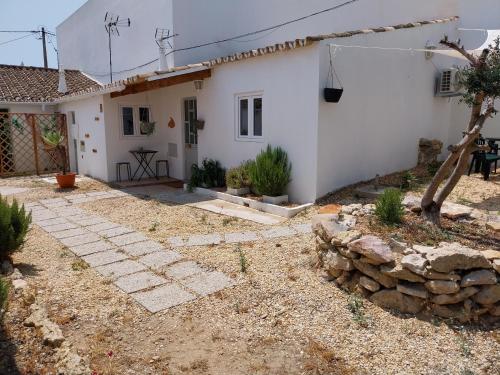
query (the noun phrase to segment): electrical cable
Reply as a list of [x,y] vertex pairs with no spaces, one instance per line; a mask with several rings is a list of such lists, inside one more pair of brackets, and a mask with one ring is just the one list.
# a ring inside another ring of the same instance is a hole
[[32,36],[31,32],[30,34],[22,36],[23,37],[20,37],[13,39],[0,43],[0,46],[5,45],[9,43],[10,43],[21,40],[22,39],[24,39],[28,37]]

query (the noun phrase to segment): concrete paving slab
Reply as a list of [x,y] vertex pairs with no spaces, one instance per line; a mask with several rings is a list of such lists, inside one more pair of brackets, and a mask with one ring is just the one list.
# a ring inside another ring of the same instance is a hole
[[41,207],[41,206],[39,202],[27,202],[29,203],[25,203],[24,205],[26,209],[31,208],[37,207]]
[[144,265],[135,261],[127,259],[122,261],[96,267],[96,271],[105,277],[109,277],[115,279],[127,275],[132,274],[143,271],[147,269]]
[[92,197],[107,196],[111,194],[107,191],[95,191],[97,192],[92,192],[86,193],[87,196]]
[[162,245],[154,241],[145,241],[143,242],[133,243],[133,244],[122,246],[123,251],[132,256],[139,256],[151,253],[165,250]]
[[51,233],[52,236],[57,239],[62,239],[79,236],[90,234],[91,233],[79,227],[78,228],[65,230],[57,232]]
[[71,202],[74,204],[82,204],[84,203],[91,202],[95,201],[95,198],[91,197],[87,197],[83,198],[73,199]]
[[215,272],[206,272],[196,275],[189,277],[182,281],[182,284],[188,288],[203,296],[205,296],[216,292],[231,286],[234,285],[233,280],[228,277],[223,273],[214,271]]
[[45,208],[46,207],[50,209],[56,208],[65,207],[70,205],[70,203],[66,201],[62,202],[60,202],[49,204],[45,204]]
[[187,261],[183,262],[177,263],[170,266],[165,269],[165,274],[173,278],[178,280],[197,274],[204,272],[204,271],[196,262],[192,261]]
[[238,243],[251,242],[258,241],[260,238],[257,233],[253,232],[243,232],[241,233],[231,233],[225,234],[225,242],[228,243]]
[[312,233],[312,224],[310,223],[305,223],[303,224],[298,224],[292,225],[292,228],[300,234],[307,234]]
[[167,240],[172,247],[181,247],[185,245],[185,243],[182,237],[171,237],[167,239]]
[[82,194],[78,194],[68,195],[64,197],[66,199],[70,201],[74,200],[75,199],[86,198],[87,196],[88,195],[84,193]]
[[151,288],[157,286],[165,284],[168,282],[167,280],[154,274],[154,273],[147,271],[121,277],[114,282],[116,286],[117,286],[126,293],[131,293]]
[[5,186],[0,186],[0,195],[5,196],[19,194],[24,193],[32,189],[27,188],[15,187]]
[[92,232],[98,233],[98,232],[114,228],[119,227],[120,225],[115,223],[109,222],[104,222],[102,223],[84,227],[86,228],[86,229]]
[[133,298],[149,311],[154,313],[179,305],[196,299],[195,295],[189,293],[176,284],[167,284],[167,285],[156,288],[150,291],[133,293],[131,296]]
[[64,224],[69,223],[65,218],[60,217],[56,217],[56,218],[40,221],[36,223],[39,226],[43,228],[51,226],[60,224]]
[[148,239],[147,237],[140,233],[136,232],[132,233],[126,234],[119,236],[108,239],[117,246],[123,246],[139,242],[147,241]]
[[61,217],[73,217],[86,214],[84,213],[86,212],[76,207],[71,206],[68,206],[64,207],[58,207],[51,209]]
[[271,239],[284,237],[288,237],[296,235],[298,233],[293,228],[287,227],[277,227],[271,229],[260,232],[261,235],[266,239]]
[[73,222],[82,226],[90,226],[100,224],[106,222],[107,220],[103,218],[97,216],[89,215],[81,215],[79,216],[73,217],[69,217],[68,219]]
[[51,198],[49,199],[43,199],[38,202],[42,204],[42,205],[51,204],[64,203],[68,203],[67,200],[66,200],[62,198]]
[[189,237],[188,242],[187,240],[186,246],[196,246],[217,245],[221,243],[222,239],[221,235],[217,234],[210,234],[206,235],[196,235]]
[[138,259],[138,261],[153,269],[158,271],[162,269],[166,266],[182,260],[182,255],[176,252],[167,250],[167,251],[154,252],[146,255]]
[[90,233],[82,235],[66,238],[60,240],[65,246],[70,247],[86,244],[100,241],[101,239],[97,234],[93,233]]
[[94,242],[77,246],[73,246],[69,248],[75,255],[80,256],[84,256],[113,249],[115,247],[110,243],[102,240],[100,241]]
[[135,230],[126,227],[120,226],[117,227],[100,231],[98,234],[103,237],[106,238],[116,237],[124,234],[133,233],[134,231]]
[[128,258],[124,253],[113,250],[106,251],[85,256],[82,259],[86,262],[92,267],[96,267],[112,263],[118,262],[124,260]]
[[41,210],[39,211],[32,212],[32,220],[34,223],[38,223],[38,222],[56,218],[60,216],[49,210]]
[[47,232],[50,233],[59,232],[67,230],[79,228],[76,225],[68,222],[64,222],[66,223],[57,224],[49,226],[45,226],[41,228]]

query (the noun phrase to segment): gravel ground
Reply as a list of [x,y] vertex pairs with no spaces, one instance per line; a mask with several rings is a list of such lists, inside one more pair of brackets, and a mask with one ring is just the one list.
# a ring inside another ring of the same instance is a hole
[[[205,266],[224,272],[237,280],[237,286],[157,314],[150,314],[91,269],[87,268],[65,248],[38,228],[34,227],[23,250],[15,254],[14,262],[27,277],[29,284],[38,291],[38,298],[47,305],[52,319],[60,325],[65,336],[99,374],[329,374],[500,374],[500,334],[498,330],[477,325],[462,327],[444,321],[394,315],[365,301],[362,309],[349,309],[353,298],[322,279],[309,265],[309,258],[315,246],[312,235],[247,244],[181,248],[176,250]],[[142,231],[150,238],[160,240],[172,235],[257,230],[264,226],[243,221],[227,222],[227,218],[188,207],[174,206],[129,197],[90,203],[81,206],[114,221]],[[41,373],[52,365],[49,352],[33,349],[37,342],[30,328],[23,327],[21,321],[16,315],[21,307],[18,300],[13,301],[5,321],[12,341],[19,345],[15,358],[21,371],[38,367],[33,373]],[[33,190],[20,196],[23,201],[61,195],[48,186],[38,186]],[[76,192],[110,188],[97,182],[86,180]],[[472,181],[469,186],[473,191],[459,195],[475,197],[482,187]],[[304,222],[315,212],[316,208],[292,222]],[[20,186],[19,181],[6,180],[9,185]],[[247,272],[241,272],[242,258],[247,266]],[[494,193],[488,193],[486,199],[495,198]],[[41,356],[34,365],[32,359]],[[155,231],[150,231],[156,221]]]

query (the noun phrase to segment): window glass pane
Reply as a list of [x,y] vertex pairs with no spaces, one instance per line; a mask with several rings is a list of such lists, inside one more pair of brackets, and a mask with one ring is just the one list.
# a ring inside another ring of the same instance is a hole
[[134,135],[134,129],[133,112],[133,108],[131,107],[123,107],[122,110],[123,130],[123,135]]
[[240,102],[240,136],[248,136],[248,99],[241,99]]
[[187,144],[191,143],[189,141],[190,132],[190,129],[189,122],[185,122],[185,143]]
[[262,136],[262,98],[254,98],[254,136]]

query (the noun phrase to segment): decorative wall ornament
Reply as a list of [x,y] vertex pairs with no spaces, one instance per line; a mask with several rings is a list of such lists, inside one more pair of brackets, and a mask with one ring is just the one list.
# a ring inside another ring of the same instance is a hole
[[172,129],[175,128],[176,124],[173,118],[171,116],[170,119],[168,123],[168,127]]

